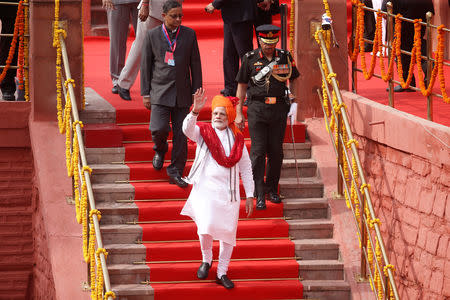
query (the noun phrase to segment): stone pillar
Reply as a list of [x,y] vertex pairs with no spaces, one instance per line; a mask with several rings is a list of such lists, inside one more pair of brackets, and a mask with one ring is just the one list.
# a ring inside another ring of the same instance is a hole
[[[55,4],[54,0],[30,0],[30,22],[29,20],[31,34],[29,52],[29,75],[30,98],[32,105],[32,119],[38,121],[43,121],[56,120],[56,49],[52,47],[53,35],[53,27]],[[78,103],[80,103],[82,98],[81,88],[82,84],[82,51],[81,12],[81,0],[66,1],[61,0],[59,21],[67,21],[67,34],[66,43],[70,64],[71,73],[76,85],[75,92]]]
[[[295,4],[295,39],[293,53],[294,58],[301,75],[297,81],[296,93],[295,94],[299,100],[298,120],[303,120],[307,118],[324,116],[316,90],[321,88],[321,75],[317,60],[320,56],[320,51],[317,43],[312,35],[314,24],[320,24],[322,14],[326,12],[322,1],[314,0],[297,0]],[[347,9],[345,0],[328,0],[333,20],[334,30],[340,48],[330,48],[330,55],[333,66],[333,69],[337,76],[341,89],[348,89],[348,69],[347,34]]]

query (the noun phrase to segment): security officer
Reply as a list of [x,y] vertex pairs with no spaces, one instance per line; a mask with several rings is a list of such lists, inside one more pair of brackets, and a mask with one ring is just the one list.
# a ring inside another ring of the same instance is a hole
[[[289,116],[292,122],[296,117],[297,105],[294,101],[295,97],[290,93],[286,83],[289,79],[290,87],[294,90],[292,80],[298,77],[299,73],[289,52],[275,48],[278,41],[280,28],[271,24],[267,24],[256,27],[261,47],[247,53],[243,57],[241,66],[236,79],[238,83],[237,96],[240,100],[237,109],[237,116],[235,122],[242,130],[245,121],[242,109],[242,104],[247,93],[248,106],[247,115],[251,141],[251,151],[250,155],[255,185],[255,192],[257,199],[256,209],[262,210],[266,208],[265,199],[266,192],[270,201],[274,203],[280,203],[281,199],[278,193],[278,186],[283,158],[283,151],[282,146],[285,132],[287,117]],[[266,173],[266,181],[264,182],[264,174]],[[267,171],[265,172],[267,158]]]

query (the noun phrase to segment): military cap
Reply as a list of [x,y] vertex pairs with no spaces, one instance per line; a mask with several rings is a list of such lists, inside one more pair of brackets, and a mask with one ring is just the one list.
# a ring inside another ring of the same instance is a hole
[[274,25],[270,24],[265,24],[257,27],[256,30],[258,34],[258,37],[261,38],[261,41],[267,44],[276,44],[279,40],[279,36],[280,28]]

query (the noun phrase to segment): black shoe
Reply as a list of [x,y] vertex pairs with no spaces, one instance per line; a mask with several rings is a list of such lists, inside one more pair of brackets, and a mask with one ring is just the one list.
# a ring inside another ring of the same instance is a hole
[[120,97],[124,100],[130,101],[131,100],[130,91],[127,89],[121,88],[118,84],[117,89],[118,87],[118,93]]
[[182,188],[186,188],[188,185],[188,183],[183,180],[180,176],[170,176],[169,179],[169,183],[171,184],[175,184],[180,187]]
[[152,161],[153,168],[157,170],[161,170],[163,166],[164,160],[164,154],[161,154],[157,152],[156,151]]
[[15,92],[3,92],[2,94],[3,100],[8,101],[15,101],[16,99],[14,93]]
[[208,277],[209,269],[211,268],[211,264],[204,262],[202,262],[202,263],[198,269],[197,273],[197,277],[200,279],[206,279]]
[[263,194],[262,196],[258,196],[257,199],[256,206],[256,210],[262,210],[266,209],[265,198],[265,197]]
[[222,285],[227,289],[231,289],[234,288],[234,283],[226,276],[228,275],[222,275],[221,278],[216,277],[216,283]]
[[[403,89],[401,85],[398,85],[394,87],[393,91],[396,92],[414,92],[416,91],[410,88]],[[389,88],[387,88],[386,91],[389,91]]]
[[119,85],[114,85],[111,91],[113,94],[118,94],[119,93],[118,86]]
[[274,192],[270,192],[268,196],[269,201],[273,203],[281,203],[281,199],[279,195],[278,194]]

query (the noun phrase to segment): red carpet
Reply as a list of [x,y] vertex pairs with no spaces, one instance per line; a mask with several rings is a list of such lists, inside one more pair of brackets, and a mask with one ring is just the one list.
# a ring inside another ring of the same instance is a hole
[[[116,120],[122,131],[125,150],[125,159],[130,169],[130,179],[135,189],[135,198],[139,211],[139,221],[148,223],[141,225],[143,232],[143,241],[147,251],[147,261],[150,268],[150,282],[155,291],[155,299],[253,299],[300,299],[303,294],[303,287],[298,278],[298,265],[294,258],[295,254],[294,244],[288,239],[288,225],[283,219],[276,219],[283,216],[283,206],[268,203],[266,211],[256,211],[250,220],[246,219],[244,202],[241,203],[240,218],[237,234],[238,241],[233,253],[228,275],[235,280],[235,289],[227,290],[213,282],[218,262],[213,263],[208,281],[201,281],[196,278],[196,271],[201,259],[201,254],[195,224],[188,218],[179,214],[191,189],[182,189],[169,183],[165,170],[155,171],[151,165],[151,160],[154,154],[148,125],[150,114],[141,104],[139,76],[131,91],[132,101],[124,101],[117,95],[112,95],[108,61],[109,45],[108,38],[96,38],[86,38],[85,43],[86,86],[92,88],[115,107],[117,112]],[[183,24],[194,28],[198,34],[203,70],[204,86],[209,100],[223,88],[222,51],[223,44],[222,25],[219,11],[209,16],[202,10],[209,1],[203,0],[185,2]],[[426,115],[425,100],[419,93],[396,93],[396,108],[422,117]],[[360,94],[375,101],[386,104],[387,100],[386,84],[375,78],[370,81],[365,81],[360,74],[358,85]],[[434,117],[436,122],[449,126],[450,105],[442,104],[442,100],[435,99]],[[188,161],[185,172],[189,172],[195,152],[195,144],[189,142]],[[305,128],[299,124],[296,128],[296,141],[303,139]],[[210,114],[206,108],[199,117],[204,120],[209,119]],[[218,243],[214,242],[214,258],[218,257]],[[171,145],[165,160],[170,159]],[[251,144],[247,139],[246,144],[249,149]],[[128,49],[133,41],[128,40]],[[241,196],[244,196],[241,184]],[[176,280],[182,283],[170,283]],[[247,129],[244,136],[248,137]]]
[[[150,163],[154,153],[148,125],[150,114],[143,106],[139,94],[139,77],[131,90],[132,101],[122,101],[118,95],[112,95],[108,67],[108,54],[109,40],[100,38],[87,38],[85,42],[86,85],[92,88],[116,108],[116,120],[122,130],[126,162],[130,169],[130,180],[135,188],[135,199],[139,209],[139,221],[148,223],[141,225],[143,232],[142,240],[147,249],[147,259],[149,263],[151,284],[155,291],[155,299],[288,299],[297,299],[302,298],[303,287],[297,278],[299,266],[295,259],[294,245],[289,239],[289,227],[286,221],[278,218],[283,217],[283,206],[267,203],[267,210],[255,212],[250,220],[246,219],[245,201],[241,202],[240,219],[237,234],[238,241],[233,254],[228,274],[231,279],[235,280],[235,288],[229,291],[213,282],[218,262],[213,263],[208,281],[201,281],[196,278],[196,271],[202,258],[195,224],[187,217],[179,215],[191,188],[184,189],[169,184],[165,168],[169,164],[167,160],[162,171],[155,171]],[[198,35],[202,60],[204,84],[209,101],[223,86],[222,61],[222,24],[219,11],[209,16],[202,10],[209,1],[196,0],[185,3],[183,24],[195,28]],[[188,143],[188,160],[185,173],[189,172],[195,153],[195,143]],[[296,140],[304,140],[305,127],[300,124],[296,126]],[[207,121],[210,117],[210,111],[204,109],[200,118]],[[251,149],[247,128],[245,132],[247,149]],[[214,258],[218,257],[218,243],[214,242]],[[171,142],[165,159],[170,161]],[[244,196],[242,184],[240,196]],[[183,283],[167,283],[179,280]],[[174,260],[179,261],[175,263],[167,262]],[[128,40],[128,48],[132,41]],[[286,137],[289,142],[290,134]]]

